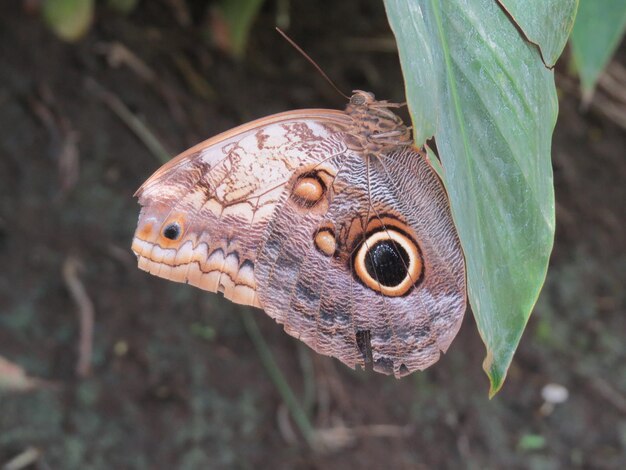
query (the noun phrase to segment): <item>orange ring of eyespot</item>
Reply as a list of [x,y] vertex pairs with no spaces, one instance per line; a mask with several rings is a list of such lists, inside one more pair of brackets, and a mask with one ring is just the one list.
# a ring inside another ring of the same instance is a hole
[[[409,237],[403,233],[391,228],[385,230],[381,230],[369,235],[361,244],[357,251],[353,261],[355,273],[360,281],[369,288],[386,296],[394,297],[406,295],[413,286],[421,280],[423,273],[423,263],[420,251],[416,243]],[[378,243],[387,240],[391,240],[404,250],[408,256],[408,266],[405,267],[407,272],[403,280],[395,286],[387,286],[382,284],[376,279],[371,276],[366,267],[366,257],[372,248]]]
[[314,242],[316,247],[320,252],[326,256],[331,256],[335,253],[337,245],[336,239],[334,234],[331,230],[326,228],[318,231],[314,238]]
[[297,180],[293,189],[292,194],[296,200],[302,204],[312,205],[316,203],[323,197],[325,190],[325,186],[322,181],[318,177],[311,175],[305,175]]
[[[159,233],[159,237],[158,244],[163,248],[169,248],[178,246],[180,242],[183,237],[185,230],[185,223],[184,218],[178,215],[179,216],[172,216],[162,224]],[[177,228],[177,232],[173,238],[166,233],[170,229],[175,226]]]

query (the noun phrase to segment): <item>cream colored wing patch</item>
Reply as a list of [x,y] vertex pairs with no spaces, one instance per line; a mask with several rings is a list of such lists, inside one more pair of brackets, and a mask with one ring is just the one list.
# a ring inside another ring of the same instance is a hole
[[210,292],[223,292],[225,297],[237,303],[262,307],[256,292],[255,266],[258,248],[262,241],[267,225],[282,194],[293,173],[304,165],[314,165],[346,150],[332,137],[349,123],[343,113],[311,110],[283,114],[263,119],[225,133],[189,150],[157,171],[137,192],[142,209],[132,245],[140,268],[154,275],[179,282],[186,282]]

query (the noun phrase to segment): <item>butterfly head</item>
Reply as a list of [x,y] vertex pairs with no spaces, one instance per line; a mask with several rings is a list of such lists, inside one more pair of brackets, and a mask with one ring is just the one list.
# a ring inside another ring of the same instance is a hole
[[372,103],[376,102],[374,94],[370,92],[359,90],[354,90],[352,95],[350,99],[350,105],[357,106],[366,106]]
[[405,147],[413,144],[410,129],[403,122],[401,118],[390,109],[402,106],[402,104],[393,103],[383,100],[376,100],[373,93],[355,89],[346,108],[346,113],[352,117],[354,124],[348,143],[352,149],[363,152],[367,155],[376,157],[382,152],[391,150],[396,147]]

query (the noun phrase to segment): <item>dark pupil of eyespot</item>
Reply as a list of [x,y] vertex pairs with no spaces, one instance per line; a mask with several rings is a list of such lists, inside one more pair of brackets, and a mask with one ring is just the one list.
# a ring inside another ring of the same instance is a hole
[[410,259],[408,254],[404,248],[398,244],[390,240],[384,240],[376,243],[365,256],[365,267],[370,276],[384,286],[389,287],[394,287],[400,284],[407,276]]
[[176,224],[170,224],[164,229],[163,233],[164,237],[165,237],[171,240],[176,240],[178,237],[180,233],[180,227]]

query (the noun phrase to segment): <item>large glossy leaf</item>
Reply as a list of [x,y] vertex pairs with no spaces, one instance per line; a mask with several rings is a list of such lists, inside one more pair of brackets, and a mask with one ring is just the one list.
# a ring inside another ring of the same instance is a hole
[[[554,199],[550,156],[551,138],[558,110],[553,74],[543,63],[537,46],[528,42],[496,0],[385,0],[387,13],[399,47],[408,101],[413,117],[419,116],[426,121],[424,129],[433,129],[443,166],[443,179],[450,197],[452,211],[467,261],[469,299],[487,354],[483,366],[490,379],[492,396],[500,387],[545,278],[554,232]],[[417,145],[423,144],[424,131],[416,129]],[[429,109],[419,109],[427,102]]]
[[601,73],[624,35],[626,28],[626,0],[581,0],[571,39],[573,58],[580,75],[583,93],[589,98]]
[[539,47],[545,64],[550,67],[554,65],[564,49],[576,15],[578,0],[563,0],[557,1],[535,0],[498,0],[503,7],[519,27],[527,39]]
[[[400,59],[406,80],[407,75],[411,75],[411,82],[406,84],[407,90],[407,98],[413,126],[413,136],[416,142],[422,143],[435,134],[436,124],[436,109],[439,84],[436,69],[434,51],[429,47],[420,50],[420,45],[432,43],[431,33],[425,22],[422,12],[423,7],[420,2],[408,0],[404,1],[386,1],[385,4],[390,23],[396,35]],[[409,93],[409,86],[420,88],[413,93]]]

